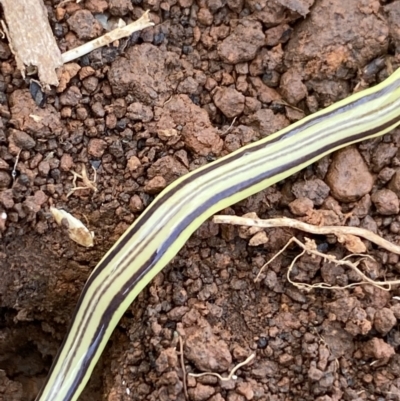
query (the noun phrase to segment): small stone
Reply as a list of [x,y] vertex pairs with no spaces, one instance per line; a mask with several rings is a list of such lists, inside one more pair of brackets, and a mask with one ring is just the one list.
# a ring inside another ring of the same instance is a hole
[[308,371],[308,377],[313,381],[318,381],[323,377],[324,373],[320,370],[315,367],[311,366],[309,370]]
[[254,397],[254,392],[250,383],[246,382],[242,382],[237,384],[236,389],[237,393],[244,396],[247,399],[245,400],[251,401]]
[[101,139],[94,138],[90,140],[88,144],[88,154],[96,158],[101,158],[103,155],[107,146],[107,142]]
[[335,154],[326,176],[326,181],[330,188],[333,196],[338,200],[345,202],[353,202],[358,200],[371,191],[374,181],[373,177],[369,171],[362,157],[356,148],[353,147],[349,147],[335,153]]
[[154,115],[152,110],[150,107],[143,104],[139,102],[135,102],[131,104],[130,104],[127,109],[127,117],[133,120],[136,120],[144,122],[149,122],[153,119]]
[[10,138],[14,143],[15,145],[22,149],[28,150],[34,148],[36,144],[36,141],[29,135],[22,131],[16,129],[12,129],[10,130],[11,134]]
[[168,369],[173,369],[177,366],[178,360],[177,354],[175,349],[173,348],[166,348],[161,351],[159,356],[156,361],[156,368],[158,373],[162,373],[166,371]]
[[13,208],[14,204],[13,195],[13,190],[11,189],[7,189],[5,190],[1,190],[0,193],[0,204],[1,204],[5,207],[3,208],[9,209]]
[[374,320],[374,326],[377,331],[383,335],[385,335],[396,325],[397,321],[396,317],[391,309],[387,308],[382,308],[375,313]]
[[309,211],[313,210],[314,205],[312,200],[311,200],[307,198],[301,197],[297,199],[296,199],[290,203],[289,204],[290,211],[296,216],[306,216]]
[[218,53],[223,61],[229,64],[235,64],[248,61],[253,60],[260,48],[264,45],[265,37],[263,32],[261,23],[257,21],[249,19],[241,19],[236,27],[230,35],[219,44],[218,49]]
[[94,75],[96,71],[95,70],[95,69],[90,66],[85,66],[81,68],[79,72],[79,78],[81,81],[90,76]]
[[143,190],[147,193],[154,194],[161,192],[161,190],[165,188],[167,184],[165,179],[161,176],[155,176],[155,177],[148,181],[145,186]]
[[206,26],[210,26],[212,24],[213,20],[213,15],[208,8],[207,8],[201,7],[203,8],[200,8],[197,14],[197,18],[200,23]]
[[64,106],[77,106],[82,98],[82,94],[79,88],[75,86],[70,86],[65,92],[60,95],[60,104]]
[[40,175],[44,177],[47,177],[49,173],[50,169],[50,164],[48,161],[44,160],[45,161],[40,162],[38,166],[38,170]]
[[67,23],[72,31],[76,33],[79,39],[88,40],[96,38],[102,34],[103,29],[101,25],[95,18],[90,11],[86,10],[77,10],[69,19],[68,17]]
[[132,1],[130,0],[109,0],[109,10],[111,15],[120,17],[124,16],[133,10]]
[[239,115],[243,112],[244,108],[245,99],[244,95],[235,89],[234,88],[220,87],[214,92],[213,99],[215,104],[221,111],[226,117],[231,118],[235,117]]
[[85,8],[94,13],[102,13],[106,10],[108,9],[108,2],[105,0],[86,0],[85,3]]
[[[254,128],[259,132],[262,137],[266,137],[284,128],[290,124],[289,120],[282,114],[279,113],[275,114],[272,110],[268,109],[260,109],[253,114],[248,116],[244,123],[249,125]],[[245,101],[247,102],[248,97]]]
[[0,189],[7,188],[11,183],[11,178],[10,174],[9,174],[5,171],[0,171]]
[[384,215],[397,215],[399,212],[399,199],[396,194],[392,191],[388,189],[383,189],[375,192],[371,197],[371,199],[376,208],[378,213]]
[[10,57],[11,53],[9,46],[4,42],[0,42],[0,59],[2,60],[6,60]]
[[249,246],[258,246],[266,244],[269,240],[267,234],[264,232],[266,231],[261,231],[257,233],[249,240]]
[[378,227],[376,222],[371,215],[367,215],[362,221],[360,225],[361,228],[364,228],[376,234],[378,233]]
[[264,284],[271,290],[275,290],[276,292],[276,288],[278,283],[278,279],[276,274],[273,270],[269,270],[266,272],[266,276],[264,280]]
[[180,136],[180,134],[177,130],[173,128],[168,128],[170,129],[160,129],[157,131],[157,135],[161,140],[165,142],[171,140],[179,140]]
[[172,309],[167,313],[168,319],[172,321],[177,322],[181,321],[183,317],[189,310],[189,308],[184,306],[180,306]]
[[302,198],[306,198],[312,201],[314,204],[319,206],[323,204],[324,200],[329,196],[330,189],[325,183],[325,182],[319,179],[313,179],[306,181],[299,181],[294,184],[292,188],[292,192],[298,199]]
[[0,170],[9,170],[10,168],[10,167],[6,161],[0,158]]
[[97,77],[93,76],[90,76],[82,80],[83,87],[90,93],[94,92],[97,89],[99,81]]
[[391,309],[393,313],[396,318],[396,319],[400,319],[400,303],[395,303],[397,304],[392,305],[390,309]]
[[289,104],[294,105],[298,104],[301,100],[305,98],[308,94],[306,86],[303,83],[300,74],[296,71],[290,69],[282,75],[281,80],[281,92],[283,97],[287,100]]
[[396,172],[396,170],[390,167],[384,167],[383,169],[379,171],[378,178],[378,179],[382,184],[386,184],[387,182],[391,180]]
[[140,159],[138,157],[134,156],[132,156],[128,161],[127,165],[130,172],[135,172],[141,165]]
[[129,203],[129,207],[131,211],[135,213],[138,212],[142,211],[144,207],[143,203],[141,199],[138,195],[136,195],[136,194],[132,196]]
[[204,401],[209,399],[215,392],[215,388],[211,386],[207,385],[204,385],[198,382],[195,388],[190,388],[188,391],[190,399],[194,401]]
[[372,205],[371,198],[369,194],[367,194],[359,200],[353,209],[352,212],[353,215],[362,218],[366,216],[369,212]]
[[204,327],[192,326],[187,329],[186,333],[187,335],[185,343],[185,356],[190,361],[201,371],[206,371],[223,372],[229,369],[230,365],[232,362],[232,358],[227,345],[223,340],[219,340],[212,332],[211,327],[208,326]]
[[177,90],[180,93],[184,93],[189,95],[191,94],[195,94],[198,90],[198,86],[199,88],[198,82],[192,77],[188,77],[183,80],[183,81],[179,83]]
[[91,108],[93,113],[95,117],[103,118],[105,115],[105,111],[101,102],[96,102],[92,104]]
[[388,189],[389,189],[396,193],[397,196],[400,196],[400,169],[396,169],[395,172],[388,185]]
[[374,337],[370,341],[366,342],[363,348],[363,352],[365,356],[370,357],[374,359],[388,359],[396,353],[393,347],[385,342],[383,339]]
[[162,175],[168,184],[172,182],[178,178],[188,173],[188,169],[184,166],[172,156],[166,156],[162,157],[153,163],[147,172],[149,178],[153,178],[153,177]]
[[47,202],[48,198],[48,196],[41,190],[39,190],[34,193],[34,199],[37,204],[41,206]]
[[32,213],[34,214],[38,213],[41,207],[40,206],[36,201],[37,200],[33,197],[35,196],[28,196],[24,202],[23,203],[24,210],[28,213]]
[[187,291],[183,288],[178,287],[174,289],[172,296],[172,298],[175,304],[181,306],[185,304],[188,298],[188,296]]
[[72,168],[73,162],[72,156],[66,153],[64,153],[61,158],[60,163],[60,169],[63,171],[68,172]]
[[266,46],[270,46],[273,47],[279,44],[280,43],[285,43],[290,37],[290,33],[292,32],[292,28],[287,24],[285,23],[269,29],[265,31],[266,37]]
[[392,158],[397,154],[398,148],[391,143],[382,142],[373,150],[372,161],[373,171],[378,174],[383,168],[391,163]]

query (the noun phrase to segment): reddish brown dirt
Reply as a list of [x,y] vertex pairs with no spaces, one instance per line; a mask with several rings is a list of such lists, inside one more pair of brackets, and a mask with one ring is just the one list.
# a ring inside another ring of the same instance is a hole
[[[290,124],[300,118],[381,80],[400,64],[400,1],[352,0],[88,0],[56,8],[56,2],[46,1],[51,24],[63,52],[103,32],[96,15],[101,13],[130,20],[150,9],[155,26],[67,65],[60,73],[60,87],[51,91],[42,109],[36,105],[29,92],[29,80],[21,78],[6,42],[0,41],[0,212],[8,216],[0,221],[0,401],[33,401],[64,335],[83,284],[98,261],[161,189],[183,174]],[[249,232],[208,222],[200,228],[170,265],[147,287],[122,318],[80,401],[185,400],[176,332],[184,336],[184,359],[187,372],[215,371],[224,374],[255,351],[256,358],[237,372],[238,379],[223,382],[212,376],[187,379],[190,401],[296,400],[400,400],[400,344],[398,288],[388,293],[368,285],[345,290],[301,292],[286,281],[286,271],[298,249],[292,248],[274,261],[258,283],[253,282],[262,265],[294,235],[303,240],[305,234],[285,229],[267,230],[268,243],[249,246]],[[383,137],[342,151],[319,162],[299,174],[224,211],[230,214],[256,213],[261,217],[306,215],[315,208],[328,224],[343,224],[345,214],[352,212],[346,224],[367,228],[398,244],[400,240],[399,198],[400,194],[400,129]],[[321,282],[343,286],[356,280],[354,273],[319,259],[303,256],[293,269],[291,279],[310,283]],[[65,209],[86,222],[95,235],[95,246],[87,250],[69,240],[64,229],[56,225],[48,210],[51,205]],[[365,242],[375,260],[360,267],[373,278],[390,279],[400,275],[400,258]],[[83,164],[93,180],[92,166],[97,170],[97,192],[81,190],[66,198],[72,187],[72,171],[81,172]],[[349,253],[332,237],[317,237],[319,249],[342,258]]]

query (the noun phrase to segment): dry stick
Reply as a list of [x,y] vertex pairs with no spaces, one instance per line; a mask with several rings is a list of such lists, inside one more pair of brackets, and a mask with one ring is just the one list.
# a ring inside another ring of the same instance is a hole
[[179,345],[180,361],[182,370],[183,378],[183,386],[185,398],[187,400],[189,400],[189,397],[187,389],[187,382],[186,377],[187,373],[186,372],[186,368],[184,362],[183,342],[182,338],[179,334],[178,341],[179,339]]
[[212,221],[217,224],[227,224],[258,227],[265,228],[288,227],[318,235],[322,235],[333,234],[337,236],[350,235],[358,236],[368,240],[381,247],[393,253],[400,254],[400,247],[388,241],[368,230],[362,228],[345,226],[316,226],[285,217],[265,220],[259,219],[244,218],[235,216],[229,216],[215,215]]
[[201,377],[206,375],[210,375],[214,376],[218,378],[222,381],[228,381],[232,379],[232,378],[236,379],[236,376],[234,376],[234,373],[241,367],[247,364],[253,359],[254,359],[256,355],[257,354],[253,353],[244,361],[236,365],[231,371],[227,377],[223,377],[217,373],[213,372],[205,372],[197,374],[191,373],[189,373],[190,376],[195,377]]
[[15,181],[17,174],[17,166],[22,149],[20,149],[16,157],[16,159],[11,173],[14,185]]
[[229,127],[221,134],[223,136],[229,133],[229,132],[233,126],[236,121],[237,117],[234,117],[234,118],[231,123]]
[[98,38],[84,44],[76,48],[70,50],[62,54],[62,60],[64,64],[73,60],[91,52],[96,49],[107,45],[113,42],[128,36],[135,32],[154,25],[154,23],[150,21],[149,15],[149,11],[146,11],[139,19],[123,27],[117,28]]

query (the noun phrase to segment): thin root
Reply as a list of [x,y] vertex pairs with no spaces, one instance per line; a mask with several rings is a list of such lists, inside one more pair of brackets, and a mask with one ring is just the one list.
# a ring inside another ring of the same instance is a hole
[[236,380],[238,378],[233,374],[241,367],[246,365],[251,362],[250,361],[254,359],[256,355],[257,354],[253,353],[244,361],[238,364],[232,369],[227,377],[223,377],[217,373],[213,372],[205,372],[197,374],[189,373],[190,376],[195,377],[200,377],[208,375],[216,376],[219,380],[224,381],[228,381],[232,379]]
[[[72,195],[75,191],[79,190],[90,189],[94,192],[95,192],[99,191],[95,184],[97,179],[97,173],[96,169],[92,166],[92,168],[94,172],[94,177],[92,182],[88,177],[85,165],[82,165],[82,169],[81,174],[76,173],[75,171],[71,171],[74,177],[73,178],[73,182],[72,180],[73,187],[69,192],[67,195],[67,198]],[[82,181],[83,185],[79,186],[76,185],[76,181],[79,177]]]
[[266,219],[268,220],[246,218],[235,216],[227,216],[215,215],[212,221],[217,224],[229,224],[247,226],[252,226],[264,228],[288,227],[318,235],[322,235],[333,234],[339,237],[345,235],[352,235],[360,237],[370,241],[380,247],[392,252],[400,255],[400,246],[394,244],[388,241],[368,230],[359,227],[341,226],[316,226],[288,218],[284,218]]
[[[286,250],[290,244],[295,243],[304,250],[294,258],[289,267],[287,273],[287,278],[290,283],[297,287],[308,291],[315,288],[334,289],[342,289],[349,288],[363,284],[370,284],[383,290],[390,291],[392,285],[400,284],[400,280],[380,281],[374,281],[364,274],[358,267],[359,263],[363,260],[368,259],[374,260],[371,256],[358,253],[354,253],[340,260],[334,256],[321,253],[317,249],[316,243],[312,240],[306,238],[304,244],[293,236],[280,251],[276,254],[261,268],[254,281],[257,282],[263,270],[275,259]],[[214,216],[213,222],[221,224],[224,223],[246,226],[251,226],[264,228],[281,227],[289,227],[315,234],[323,235],[332,234],[336,235],[339,239],[345,236],[356,236],[364,238],[393,253],[400,254],[400,247],[367,230],[358,227],[338,226],[329,226],[321,227],[312,225],[287,218],[281,218],[265,220],[248,218],[242,218],[235,216]],[[348,267],[354,270],[360,277],[362,281],[344,286],[334,286],[324,283],[308,284],[295,282],[289,277],[297,260],[306,253],[321,257],[325,260],[334,264]],[[348,259],[356,256],[361,258],[354,262],[349,261]]]
[[183,342],[182,338],[179,334],[178,341],[179,339],[179,347],[180,361],[182,370],[183,380],[183,386],[185,398],[187,400],[189,400],[189,397],[187,389],[187,374],[185,365],[184,361]]

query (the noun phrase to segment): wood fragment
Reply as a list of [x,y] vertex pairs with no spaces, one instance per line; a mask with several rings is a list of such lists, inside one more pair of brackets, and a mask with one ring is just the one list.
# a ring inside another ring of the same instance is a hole
[[16,59],[17,67],[21,72],[22,76],[25,77],[26,68],[34,66],[37,67],[39,79],[42,85],[48,88],[52,85],[58,86],[58,81],[55,69],[63,65],[61,54],[54,37],[49,22],[47,12],[42,0],[0,0],[0,2],[3,7],[6,23],[2,22],[2,27],[8,38],[10,47]]

